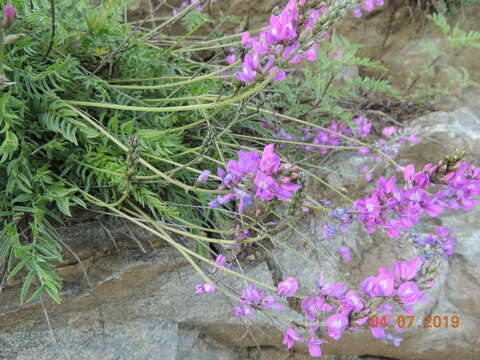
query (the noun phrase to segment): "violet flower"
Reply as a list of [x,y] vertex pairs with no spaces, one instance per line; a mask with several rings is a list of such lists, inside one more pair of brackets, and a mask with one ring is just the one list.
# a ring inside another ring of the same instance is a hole
[[328,342],[325,340],[312,338],[307,341],[309,353],[311,357],[321,357],[322,355],[320,345]]
[[372,123],[368,121],[365,117],[361,116],[358,117],[354,119],[354,121],[357,126],[357,130],[360,136],[360,137],[364,138],[368,136],[370,132],[372,127]]
[[215,293],[216,291],[216,287],[215,283],[212,282],[210,283],[199,284],[195,285],[196,290],[195,293],[198,294],[208,294]]
[[317,55],[318,45],[317,43],[314,43],[310,48],[303,53],[304,56],[306,60],[313,62],[314,61],[317,59]]
[[350,251],[349,247],[345,246],[343,246],[339,248],[339,252],[342,257],[343,261],[345,262],[349,262],[351,259]]
[[287,347],[289,350],[294,344],[296,342],[304,343],[304,339],[300,337],[296,331],[292,328],[288,328],[285,333],[284,338],[282,343],[288,346]]
[[258,173],[255,178],[254,182],[257,187],[256,193],[255,195],[260,199],[264,201],[268,201],[273,199],[275,195],[276,190],[278,189],[278,185],[272,177],[267,175],[263,173]]
[[376,296],[386,297],[391,296],[394,290],[394,280],[392,276],[390,275],[379,275],[375,280],[375,284],[373,290],[373,294]]
[[277,289],[277,293],[281,296],[289,297],[293,296],[296,292],[298,288],[298,284],[296,280],[291,277],[289,277],[285,280],[281,281],[278,285]]
[[235,54],[229,54],[228,56],[227,54],[226,60],[229,65],[233,64],[236,60],[236,58]]
[[267,175],[271,175],[277,171],[279,169],[281,161],[280,157],[274,153],[274,144],[270,144],[264,147],[263,155],[260,161],[260,169],[266,173]]
[[3,19],[2,26],[5,30],[10,28],[13,24],[13,23],[16,18],[16,11],[12,4],[7,4],[4,9],[4,15]]
[[419,291],[418,287],[415,282],[409,281],[404,283],[398,288],[398,295],[400,299],[401,302],[407,305],[414,305],[418,301],[421,296],[420,289]]
[[242,68],[242,72],[237,72],[236,74],[236,78],[240,81],[247,83],[253,81],[257,75],[253,61],[252,55],[248,54],[246,54],[244,59]]
[[328,318],[326,323],[328,331],[328,335],[335,340],[339,340],[343,333],[347,328],[349,323],[347,317],[342,314],[335,314],[333,315],[332,315]]
[[361,8],[357,6],[357,7],[352,8],[354,16],[357,18],[361,18],[362,16],[362,12]]
[[200,184],[204,184],[207,180],[211,173],[211,171],[209,170],[205,170],[198,176],[197,181],[197,183]]
[[283,305],[276,302],[276,298],[273,296],[266,296],[262,298],[260,306],[266,309],[274,310],[278,310],[283,309]]

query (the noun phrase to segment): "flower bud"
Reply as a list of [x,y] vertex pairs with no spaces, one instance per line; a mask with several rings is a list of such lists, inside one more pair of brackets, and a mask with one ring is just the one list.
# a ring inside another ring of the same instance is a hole
[[428,268],[428,274],[436,274],[437,271],[440,267],[442,265],[440,261],[439,262],[438,260],[431,263]]
[[13,44],[20,39],[26,36],[24,33],[21,33],[17,34],[7,35],[4,39],[4,45],[9,45]]
[[6,29],[10,28],[13,24],[13,23],[16,18],[16,11],[12,4],[7,4],[5,7],[4,12],[4,16],[2,24],[2,26],[5,30]]

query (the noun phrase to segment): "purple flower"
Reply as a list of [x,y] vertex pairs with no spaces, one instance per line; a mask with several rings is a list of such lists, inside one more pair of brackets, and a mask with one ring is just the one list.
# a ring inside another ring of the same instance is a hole
[[213,208],[217,208],[220,204],[218,201],[218,199],[216,199],[214,200],[209,202],[209,207]]
[[294,342],[297,342],[304,343],[304,339],[300,337],[296,331],[292,328],[288,328],[285,333],[284,338],[282,343],[288,346],[287,347],[289,350],[294,344]]
[[216,256],[215,262],[216,264],[221,266],[225,266],[226,262],[226,258],[225,255],[220,254]]
[[365,117],[361,116],[358,117],[354,119],[355,124],[356,122],[358,134],[363,138],[364,138],[368,136],[370,132],[372,127],[372,123],[368,122],[368,121]]
[[362,16],[362,11],[360,7],[354,7],[353,9],[353,13],[356,18],[361,18]]
[[368,154],[370,152],[370,148],[366,147],[360,147],[357,152],[358,152],[358,154],[362,156]]
[[341,246],[339,250],[340,255],[341,255],[344,262],[349,262],[351,259],[350,251],[349,247],[345,246]]
[[16,18],[16,11],[12,4],[7,4],[4,9],[4,16],[2,25],[4,29],[6,29],[10,28],[13,24],[13,23]]
[[395,126],[391,126],[389,127],[385,127],[382,132],[383,134],[383,135],[387,136],[391,136],[397,132],[397,128],[393,127]]
[[276,302],[276,298],[273,296],[266,296],[262,298],[261,302],[261,306],[266,309],[277,310],[279,310],[283,308],[283,305]]
[[393,265],[393,271],[395,275],[396,276],[403,281],[408,281],[414,278],[418,272],[421,259],[422,258],[418,257],[414,260],[409,262],[405,261],[401,261]]
[[301,185],[297,184],[291,182],[291,177],[282,177],[280,180],[279,187],[276,192],[276,196],[281,200],[287,200],[291,198],[292,198],[294,192],[300,189],[301,189]]
[[421,295],[420,291],[417,286],[415,282],[409,281],[404,283],[398,288],[398,294],[401,302],[407,305],[413,305],[417,302]]
[[364,9],[368,12],[374,11],[373,10],[375,6],[375,0],[363,0],[363,2],[362,4]]
[[242,292],[242,297],[245,303],[250,305],[257,304],[260,302],[264,294],[263,291],[257,289],[255,285],[248,285]]
[[311,357],[321,357],[322,355],[320,345],[328,342],[325,340],[312,338],[307,341],[309,353]]
[[286,77],[286,72],[283,70],[276,71],[278,70],[278,67],[276,65],[269,70],[269,75],[271,75],[275,73],[275,75],[272,80],[275,81],[281,81],[285,79]]
[[248,318],[253,318],[253,309],[248,305],[243,305],[241,306],[237,306],[233,308],[235,317],[244,316]]
[[385,336],[385,331],[384,327],[380,326],[376,326],[378,327],[370,327],[370,330],[372,334],[372,336],[378,339],[386,337]]
[[378,275],[375,281],[375,285],[373,289],[373,292],[375,296],[382,296],[387,297],[391,295],[392,295],[394,288],[394,280],[392,276],[390,275]]
[[234,191],[237,196],[238,202],[238,212],[243,214],[243,210],[247,207],[251,206],[253,204],[252,195],[249,194],[245,191],[234,187]]
[[277,171],[278,171],[281,161],[279,156],[275,154],[274,149],[274,144],[270,144],[266,146],[265,146],[262,157],[260,161],[260,169],[266,173],[267,175],[271,175]]
[[347,318],[347,317],[342,314],[335,314],[333,315],[332,315],[328,318],[326,323],[328,331],[328,335],[335,340],[339,340],[343,333],[346,329],[348,326],[349,322]]
[[304,56],[307,61],[311,61],[312,62],[316,60],[317,58],[317,56],[318,44],[314,43],[308,50],[304,52]]
[[293,296],[296,292],[298,288],[298,284],[296,280],[292,277],[288,277],[287,279],[282,281],[278,284],[277,293],[281,296],[289,297]]
[[241,36],[241,41],[242,45],[246,46],[248,45],[251,38],[250,35],[251,34],[247,31],[248,32],[243,32]]
[[251,152],[239,151],[237,155],[238,155],[238,163],[239,169],[242,174],[255,174],[258,169],[259,164],[260,160],[259,154],[256,152]]
[[377,278],[372,276],[364,279],[360,285],[360,289],[363,293],[369,297],[371,297],[375,296],[373,290],[375,286],[376,279]]
[[[311,321],[316,321],[316,315],[318,311],[320,311],[317,300],[309,296],[302,300],[300,305],[302,310],[306,315],[308,320]],[[321,298],[322,300],[322,305],[323,303],[323,298]]]
[[233,193],[229,193],[223,196],[219,196],[217,199],[218,203],[221,205],[225,204],[229,202],[235,198],[237,196]]
[[210,283],[199,284],[195,285],[196,290],[195,293],[198,294],[207,294],[215,293],[216,289],[216,287],[215,283],[212,282]]
[[364,307],[364,303],[361,299],[357,292],[356,292],[352,290],[346,293],[345,296],[344,300],[346,305],[352,307],[355,312],[357,312],[361,311]]
[[278,185],[272,177],[267,175],[263,173],[258,173],[256,176],[254,181],[257,187],[256,193],[255,195],[259,198],[264,201],[268,201],[273,199],[275,195],[276,190],[278,189]]
[[340,283],[330,283],[326,284],[322,287],[320,291],[322,295],[329,296],[335,298],[339,298],[344,294],[347,289],[347,285],[344,283],[338,282]]
[[246,54],[244,59],[242,68],[242,72],[237,72],[236,74],[236,78],[240,81],[247,83],[253,81],[255,78],[257,74],[255,70],[254,61],[252,55],[248,54]]
[[236,61],[236,57],[235,54],[229,54],[226,58],[227,63],[231,65],[232,64]]
[[204,170],[199,176],[197,179],[197,183],[200,184],[204,184],[207,180],[211,173],[211,171],[209,170]]
[[454,250],[456,246],[456,240],[453,238],[449,237],[449,238],[444,239],[441,244],[441,246],[444,251],[445,255],[452,255],[454,254]]
[[295,42],[290,45],[286,47],[282,54],[282,58],[285,60],[289,58],[292,54],[293,53],[299,49],[300,43],[299,42]]
[[320,18],[320,13],[318,10],[314,9],[312,9],[309,14],[309,16],[306,21],[306,27],[309,31],[313,31],[314,26],[316,21]]

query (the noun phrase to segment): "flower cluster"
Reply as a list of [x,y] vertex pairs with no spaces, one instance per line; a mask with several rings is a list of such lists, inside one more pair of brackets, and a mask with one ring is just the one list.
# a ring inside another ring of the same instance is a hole
[[240,306],[233,307],[235,317],[244,316],[248,318],[252,318],[254,314],[253,311],[254,308],[260,308],[274,310],[278,310],[283,308],[283,305],[276,302],[276,297],[271,295],[265,297],[265,293],[261,290],[257,289],[255,285],[248,285],[242,292],[242,297],[240,301]]
[[[298,145],[297,148],[310,152],[315,151],[321,152],[319,154],[326,155],[329,151],[331,146],[350,145],[350,144],[342,135],[346,137],[353,137],[353,130],[345,123],[340,123],[336,121],[332,121],[329,125],[324,128],[317,128],[313,130],[309,128],[302,128],[301,130],[302,136],[298,137],[287,132],[282,127],[274,137],[290,141],[300,141],[310,143],[313,145]],[[363,130],[362,134],[365,134],[365,130],[360,125],[357,130]],[[329,146],[327,147],[322,147],[321,145]],[[281,147],[286,146],[283,143]]]
[[16,18],[16,11],[12,4],[7,4],[4,9],[4,14],[2,24],[3,29],[7,30],[8,29],[12,26]]
[[[300,307],[307,321],[317,322],[326,316],[327,335],[334,340],[339,340],[346,331],[355,331],[368,322],[369,317],[375,314],[381,314],[386,317],[386,326],[370,328],[372,335],[376,338],[392,341],[398,347],[402,339],[386,332],[392,321],[391,314],[397,303],[402,311],[412,315],[412,308],[419,301],[426,301],[427,297],[422,293],[421,289],[427,289],[434,285],[431,279],[435,276],[438,269],[438,262],[422,262],[421,256],[411,261],[401,261],[394,264],[391,269],[384,267],[378,269],[378,275],[369,277],[363,280],[359,287],[360,291],[349,290],[346,283],[323,283],[323,272],[318,285],[319,295],[314,297],[310,296],[302,299]],[[321,356],[319,345],[328,341],[317,338],[316,333],[319,328],[319,325],[310,325],[308,329],[308,341],[310,354],[313,358]],[[304,343],[305,339],[298,334],[294,327],[289,327],[285,333],[283,342],[289,349],[297,342]],[[397,333],[401,333],[402,329],[393,327]]]
[[[379,163],[387,161],[384,157],[378,155],[374,152],[371,151],[372,148],[380,151],[384,154],[391,158],[395,157],[398,153],[401,145],[407,142],[416,143],[421,139],[408,129],[401,129],[394,126],[390,126],[383,128],[382,133],[384,137],[379,139],[369,147],[360,147],[357,153],[362,156],[368,155],[369,156],[368,160],[372,162],[373,166],[365,165],[360,168],[359,171],[365,174],[364,176],[367,181],[371,181],[372,177],[371,170],[375,168]],[[360,117],[354,120],[357,124],[357,129],[361,137],[366,137],[361,134],[369,134],[372,125],[362,117]]]
[[229,160],[226,167],[226,171],[222,169],[218,169],[217,174],[223,181],[219,188],[233,190],[225,195],[219,196],[210,203],[210,207],[215,208],[236,199],[238,206],[238,212],[242,213],[245,208],[253,204],[254,199],[262,201],[269,201],[274,199],[285,200],[291,199],[294,193],[302,187],[294,182],[298,176],[298,169],[294,168],[293,164],[288,163],[282,164],[280,158],[274,151],[274,144],[266,145],[261,157],[257,152],[238,151],[238,160]]
[[270,75],[275,74],[273,80],[278,81],[283,80],[286,76],[285,70],[279,68],[279,65],[287,64],[296,64],[304,59],[308,61],[315,61],[317,57],[318,42],[314,42],[308,45],[308,48],[303,49],[299,39],[303,31],[310,33],[313,31],[315,24],[322,15],[324,13],[328,12],[328,8],[321,8],[308,10],[306,7],[306,0],[289,0],[285,8],[277,15],[271,14],[268,28],[260,32],[258,36],[254,37],[248,32],[243,33],[242,38],[242,45],[248,52],[243,59],[242,71],[236,72],[236,78],[240,81],[247,83],[256,79],[259,74],[266,73]]
[[[249,318],[253,318],[253,308],[260,308],[274,310],[279,310],[283,308],[283,305],[278,303],[276,297],[271,295],[265,296],[264,292],[258,289],[253,285],[248,285],[243,291],[241,301],[240,299],[241,306],[237,306],[233,309],[235,317],[244,316]],[[279,283],[277,289],[277,293],[279,296],[288,297],[293,296],[296,292],[298,288],[298,283],[294,278],[290,277]]]
[[442,180],[445,184],[441,190],[431,193],[426,190],[431,184],[431,177],[439,168],[428,163],[421,172],[415,172],[414,165],[410,164],[403,171],[405,187],[401,189],[395,185],[396,179],[394,175],[390,178],[381,177],[378,182],[377,187],[372,193],[354,203],[354,207],[359,213],[356,219],[363,223],[368,232],[375,232],[378,227],[383,228],[391,238],[397,237],[405,230],[410,229],[419,221],[422,214],[426,214],[432,217],[438,216],[447,208],[453,211],[458,209],[469,210],[476,204],[476,196],[480,195],[480,169],[464,162],[458,165],[458,169],[450,172],[443,176]]
[[453,255],[456,244],[455,238],[451,237],[451,229],[440,226],[436,228],[436,234],[431,234],[426,237],[420,237],[414,234],[410,234],[414,239],[416,244],[421,247],[428,248],[435,252],[431,253],[427,253],[428,256],[434,256],[438,254],[444,256],[447,260],[449,255]]

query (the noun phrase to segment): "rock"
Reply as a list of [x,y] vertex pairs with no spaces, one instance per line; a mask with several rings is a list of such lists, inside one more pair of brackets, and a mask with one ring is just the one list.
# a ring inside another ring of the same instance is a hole
[[[389,69],[388,73],[363,69],[362,76],[366,75],[376,77],[380,76],[391,81],[398,88],[406,88],[405,82],[411,71],[418,72],[423,65],[433,62],[434,58],[423,49],[422,42],[430,41],[441,47],[446,46],[442,31],[431,22],[425,20],[425,14],[415,9],[416,5],[412,6],[402,0],[389,0],[385,5],[360,19],[358,19],[351,15],[345,18],[336,28],[338,34],[347,38],[351,43],[359,43],[363,45],[359,52],[360,55],[379,61]],[[469,70],[472,81],[480,81],[480,64],[477,59],[480,54],[480,49],[469,48],[455,54],[449,53],[448,64],[464,67]],[[461,13],[465,17],[461,29],[468,30],[480,31],[480,26],[478,19],[480,12],[480,5],[467,6],[466,10]],[[437,73],[434,78],[422,78],[428,85],[437,84],[448,85],[445,62],[441,61],[436,61],[432,66]],[[453,26],[458,19],[454,13],[450,13],[446,16]],[[456,93],[455,83],[448,86]]]

